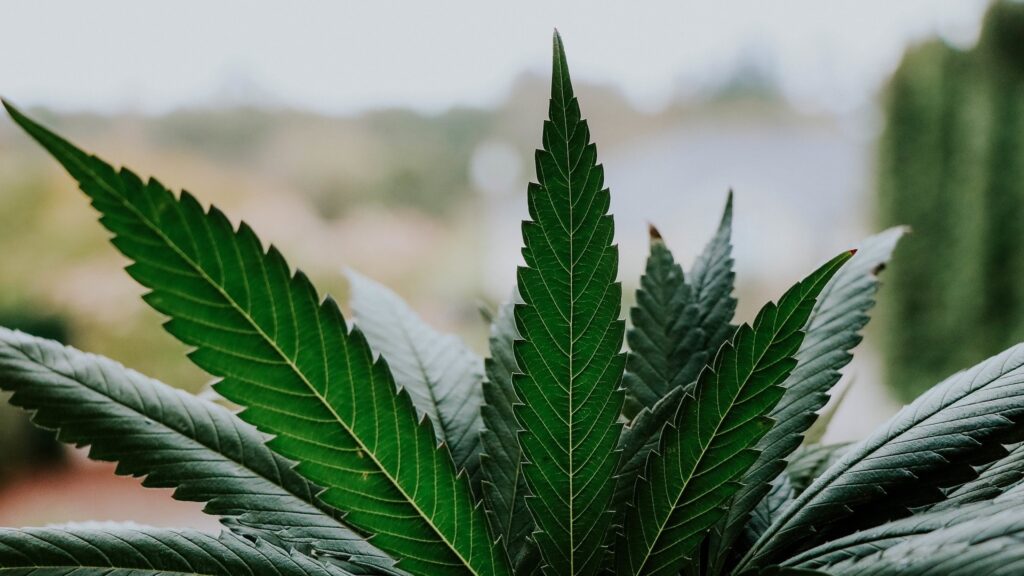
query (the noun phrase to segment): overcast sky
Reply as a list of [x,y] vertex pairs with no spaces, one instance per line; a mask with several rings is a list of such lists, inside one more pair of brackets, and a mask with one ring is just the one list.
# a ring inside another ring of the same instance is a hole
[[327,2],[212,1],[142,2],[134,0],[6,1],[0,16],[0,94],[23,106],[40,105],[76,110],[160,112],[183,106],[256,102],[343,113],[396,104],[435,112],[458,104],[487,105],[499,101],[520,71],[547,72],[552,27],[562,30],[575,78],[617,85],[640,107],[657,108],[674,94],[702,89],[745,60],[770,68],[788,97],[804,107],[842,111],[864,105],[896,64],[905,46],[935,32],[964,45],[973,41],[986,4],[984,0],[724,0],[645,2],[617,2],[526,0],[499,3],[480,0]]

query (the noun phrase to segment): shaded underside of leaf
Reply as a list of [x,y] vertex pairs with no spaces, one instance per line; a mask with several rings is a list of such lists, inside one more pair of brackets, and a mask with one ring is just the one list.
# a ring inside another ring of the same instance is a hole
[[939,502],[932,506],[930,510],[945,510],[958,508],[968,503],[990,500],[1020,485],[1024,480],[1024,444],[1018,444],[1004,457],[983,468],[977,478],[958,487],[949,494],[946,499]]
[[944,499],[942,488],[959,485],[978,476],[975,467],[997,460],[1007,454],[1002,444],[1020,439],[1024,417],[1024,348],[1024,344],[995,356],[938,384],[901,411],[875,434],[850,448],[843,457],[815,480],[762,536],[740,564],[744,567],[763,565],[845,534],[909,514],[912,507],[926,505]]
[[514,414],[514,405],[519,403],[512,382],[513,373],[518,372],[513,347],[518,335],[515,324],[514,308],[519,299],[517,294],[513,301],[502,305],[494,318],[489,338],[490,356],[485,362],[486,379],[483,384],[484,404],[480,410],[485,428],[482,434],[483,452],[481,462],[484,503],[493,532],[504,540],[516,575],[532,574],[539,570],[541,564],[538,550],[532,536],[535,525],[526,503],[526,483],[522,470],[522,453],[518,438],[520,428]]
[[142,528],[136,530],[67,527],[61,528],[0,529],[0,575],[15,576],[235,576],[247,574],[273,574],[277,576],[345,576],[349,573],[338,567],[325,565],[297,552],[290,553],[262,541],[254,543],[228,534],[218,537],[194,531]]
[[953,509],[924,511],[916,513],[912,516],[861,531],[822,544],[786,560],[784,565],[826,569],[832,565],[867,557],[907,541],[912,538],[974,520],[986,518],[1007,510],[1024,511],[1024,495],[1018,489],[995,499],[965,504]]
[[796,356],[797,366],[782,385],[786,392],[769,415],[776,424],[755,446],[759,454],[753,466],[744,474],[741,487],[731,501],[725,516],[710,533],[711,574],[721,573],[754,508],[770,492],[772,483],[786,467],[785,459],[803,442],[803,434],[815,421],[819,412],[828,402],[830,389],[840,380],[840,370],[852,360],[852,349],[861,342],[860,332],[869,320],[867,313],[874,305],[879,283],[877,272],[887,264],[898,241],[904,233],[903,228],[893,228],[864,241],[850,260],[825,287],[803,329],[806,335]]
[[672,423],[662,434],[658,453],[652,454],[646,465],[644,477],[638,483],[633,507],[627,511],[625,527],[615,549],[619,574],[677,574],[692,557],[705,533],[725,512],[722,506],[738,489],[737,480],[753,463],[757,455],[751,448],[769,429],[771,422],[767,417],[783,394],[781,384],[795,366],[794,357],[804,337],[802,330],[820,293],[828,281],[850,257],[850,253],[844,253],[824,265],[784,294],[777,305],[769,302],[758,314],[753,325],[742,325],[731,342],[726,343],[718,353],[713,365],[703,372],[692,394],[686,394]]
[[753,543],[781,513],[784,508],[790,504],[795,497],[795,491],[787,475],[783,474],[771,484],[771,489],[752,511],[750,518],[744,528],[744,534],[737,542],[748,545]]
[[520,404],[514,412],[522,430],[519,437],[525,459],[524,474],[531,493],[527,501],[536,522],[535,538],[546,562],[545,572],[552,575],[596,574],[604,555],[604,537],[611,523],[611,504],[623,394],[619,387],[625,362],[622,347],[624,324],[620,319],[621,287],[617,281],[618,251],[613,242],[614,223],[608,212],[610,196],[604,185],[604,173],[572,89],[561,39],[556,35],[549,119],[543,126],[543,148],[535,153],[538,183],[528,186],[529,221],[522,223],[525,266],[518,269],[518,287],[524,303],[515,307],[516,326],[523,339],[515,342],[514,349],[520,372],[512,378]]
[[288,462],[264,445],[265,437],[222,407],[171,388],[109,360],[22,333],[0,328],[0,389],[14,392],[11,403],[34,412],[33,423],[58,432],[58,439],[81,446],[91,445],[90,458],[118,462],[117,473],[145,477],[143,485],[156,488],[174,488],[177,499],[206,503],[205,512],[231,519],[250,533],[272,538],[302,551],[339,556],[351,572],[365,574],[392,571],[395,562],[342,524],[340,513],[323,504],[316,496],[318,489],[296,473]]
[[398,295],[386,287],[353,271],[347,271],[351,291],[350,305],[357,324],[373,349],[385,358],[398,385],[406,389],[418,410],[430,418],[439,442],[446,443],[451,452],[458,471],[465,470],[478,493],[482,393],[480,386],[483,376],[483,363],[458,336],[439,332],[422,320]]
[[221,380],[215,387],[223,396],[244,407],[241,417],[274,437],[268,445],[284,456],[300,463],[295,470],[326,489],[322,500],[344,512],[346,522],[374,537],[373,544],[397,558],[402,569],[415,573],[487,574],[508,572],[504,557],[490,542],[483,511],[475,506],[467,478],[458,478],[447,448],[438,447],[429,421],[419,422],[408,393],[398,391],[385,361],[376,360],[359,329],[350,330],[334,300],[321,300],[311,282],[300,272],[293,273],[277,248],[264,249],[255,233],[244,222],[236,228],[216,207],[206,211],[187,191],[177,197],[153,178],[145,183],[127,169],[118,170],[78,149],[7,106],[14,120],[63,164],[102,215],[101,221],[114,235],[113,244],[133,261],[127,272],[150,291],[143,299],[158,311],[170,317],[165,329],[194,350],[188,356],[199,366]]
[[1017,576],[1024,571],[1024,518],[1019,507],[1006,510],[965,521],[924,534],[911,537],[900,543],[870,555],[840,562],[825,569],[829,574],[836,576],[979,576]]
[[839,460],[853,443],[838,443],[836,444],[813,444],[800,446],[789,458],[789,463],[786,468],[786,474],[797,495],[801,493],[828,468]]

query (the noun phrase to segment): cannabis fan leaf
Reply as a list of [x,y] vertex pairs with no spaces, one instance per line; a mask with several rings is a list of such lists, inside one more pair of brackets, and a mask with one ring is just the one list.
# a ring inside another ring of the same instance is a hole
[[738,479],[755,461],[757,453],[750,449],[770,429],[771,421],[765,417],[781,398],[783,391],[780,385],[796,365],[793,356],[803,340],[802,328],[810,315],[817,297],[828,281],[852,254],[844,253],[830,261],[785,294],[777,304],[769,303],[758,314],[752,325],[741,325],[732,341],[721,348],[711,367],[703,372],[692,393],[684,396],[676,413],[662,434],[658,449],[661,458],[649,458],[641,481],[637,486],[632,509],[627,512],[625,526],[616,548],[618,572],[625,574],[674,574],[683,569],[707,529],[726,511],[719,506],[739,488]]
[[134,261],[127,272],[150,290],[144,300],[169,318],[166,330],[194,349],[189,358],[220,379],[217,392],[246,408],[240,416],[273,436],[271,447],[299,463],[296,469],[310,480],[324,486],[323,501],[345,512],[345,521],[372,535],[376,546],[401,558],[403,568],[418,574],[441,570],[482,574],[506,572],[504,557],[491,545],[483,512],[474,502],[467,478],[458,478],[448,450],[436,444],[431,424],[419,420],[407,391],[398,390],[385,361],[376,359],[361,332],[349,329],[336,304],[329,298],[321,301],[309,280],[300,272],[293,274],[276,248],[264,249],[249,225],[235,226],[215,207],[206,212],[188,192],[176,197],[154,179],[145,183],[128,170],[116,171],[100,159],[87,155],[9,107],[15,120],[60,161],[91,199],[119,250]]
[[416,407],[430,418],[439,442],[445,443],[451,450],[458,471],[465,470],[471,479],[476,479],[479,473],[480,441],[480,408],[482,397],[480,385],[483,378],[483,362],[455,336],[440,334],[417,316],[394,292],[362,275],[349,270],[348,275],[352,293],[351,306],[355,317],[371,346],[386,359],[399,385],[408,391]]
[[521,373],[512,379],[522,404],[515,413],[522,429],[519,436],[525,461],[524,474],[532,494],[527,500],[537,524],[536,539],[552,574],[595,574],[603,557],[601,546],[612,519],[609,506],[614,486],[612,478],[617,461],[618,418],[622,405],[621,378],[626,356],[620,353],[625,324],[618,318],[622,291],[616,280],[618,249],[612,242],[613,224],[608,212],[610,197],[589,131],[573,92],[561,39],[556,34],[553,78],[548,120],[544,125],[544,148],[536,153],[538,184],[531,184],[527,194],[531,220],[523,224],[525,267],[519,268],[518,285],[524,303],[516,306],[515,315],[522,339],[514,345]]
[[516,291],[492,319],[486,360],[462,340],[432,328],[389,288],[349,272],[354,325],[272,246],[266,247],[246,223],[234,224],[220,210],[89,155],[8,105],[10,117],[62,164],[86,194],[151,305],[238,412],[171,388],[108,359],[0,327],[0,388],[38,424],[152,487],[173,488],[175,498],[201,502],[226,528],[219,536],[192,531],[98,524],[0,530],[0,574],[70,576],[189,574],[207,576],[473,575],[856,576],[1019,574],[1024,563],[1024,343],[939,383],[861,443],[820,444],[829,416],[826,404],[862,335],[884,268],[904,230],[893,228],[824,263],[745,323],[735,321],[731,191],[718,230],[687,272],[652,225],[650,251],[625,330],[610,193],[572,84],[561,38],[555,34],[550,106],[536,157],[537,182],[528,186]]
[[14,392],[11,403],[35,412],[33,420],[39,426],[58,430],[61,441],[91,446],[91,458],[117,462],[120,474],[145,475],[145,486],[174,488],[176,498],[207,503],[206,512],[229,519],[255,535],[346,559],[348,569],[356,573],[375,573],[372,569],[390,568],[394,562],[344,525],[339,514],[315,496],[319,490],[291,469],[291,464],[264,445],[264,437],[222,407],[168,387],[109,360],[0,327],[0,388]]

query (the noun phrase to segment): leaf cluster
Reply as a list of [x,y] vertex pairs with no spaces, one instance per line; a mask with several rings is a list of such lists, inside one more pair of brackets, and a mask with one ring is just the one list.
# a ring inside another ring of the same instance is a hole
[[131,261],[127,272],[147,289],[144,301],[167,317],[166,330],[191,348],[190,359],[216,379],[215,389],[239,411],[182,393],[110,360],[0,327],[0,387],[41,426],[152,487],[173,488],[178,499],[200,502],[225,525],[223,534],[115,525],[0,530],[0,574],[178,574],[649,575],[759,575],[1014,574],[1023,562],[1024,346],[1011,349],[935,386],[872,436],[854,445],[830,446],[805,443],[859,341],[879,285],[877,276],[904,231],[890,229],[827,261],[759,311],[751,323],[734,322],[731,193],[717,232],[690,269],[685,270],[653,227],[647,265],[625,323],[609,190],[572,85],[561,39],[555,36],[550,108],[536,156],[537,181],[527,189],[528,212],[515,296],[492,317],[489,356],[483,360],[459,339],[432,328],[391,290],[350,271],[352,321],[245,223],[234,225],[222,211],[89,155],[8,105],[11,117],[65,167],[91,201],[116,248]]

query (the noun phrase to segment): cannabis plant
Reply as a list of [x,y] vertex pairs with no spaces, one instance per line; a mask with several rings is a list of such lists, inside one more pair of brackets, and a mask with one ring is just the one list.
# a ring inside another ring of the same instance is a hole
[[151,306],[167,317],[166,330],[192,349],[188,357],[217,380],[216,390],[240,411],[179,392],[111,361],[18,332],[0,329],[0,385],[45,428],[57,430],[62,441],[91,447],[92,458],[118,462],[118,473],[144,477],[144,485],[174,488],[178,499],[202,502],[226,527],[222,534],[102,524],[0,531],[0,574],[546,575],[753,575],[1018,574],[1024,565],[1024,447],[1024,347],[1019,346],[940,383],[860,444],[833,446],[804,443],[857,343],[878,289],[877,272],[885,265],[902,230],[892,229],[832,258],[759,312],[751,323],[734,326],[731,197],[717,233],[687,274],[655,232],[626,332],[608,189],[572,86],[561,42],[556,34],[550,108],[536,160],[537,183],[529,185],[516,296],[493,316],[489,358],[483,361],[454,336],[440,334],[419,319],[396,295],[362,275],[350,274],[355,325],[245,223],[235,225],[220,211],[85,153],[7,105],[12,118],[65,167],[91,200]]

